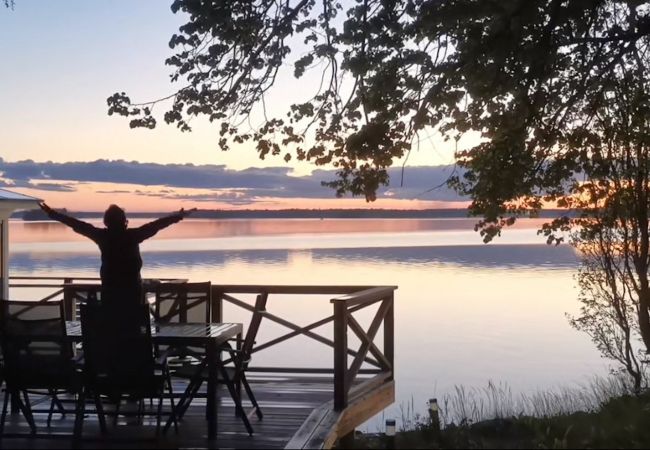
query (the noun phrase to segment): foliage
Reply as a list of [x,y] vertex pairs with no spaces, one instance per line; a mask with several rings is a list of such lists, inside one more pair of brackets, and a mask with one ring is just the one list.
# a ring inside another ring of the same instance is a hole
[[[358,0],[344,12],[342,3],[331,0],[301,0],[297,2],[209,0],[174,0],[171,11],[187,13],[189,20],[168,43],[177,52],[165,62],[175,70],[170,79],[186,84],[170,97],[172,104],[163,119],[188,132],[191,117],[202,115],[221,123],[220,147],[227,150],[231,143],[254,142],[261,157],[279,153],[337,167],[339,179],[331,184],[339,194],[350,192],[374,199],[377,186],[388,181],[385,168],[410,149],[413,135],[424,128],[437,127],[453,138],[472,130],[480,132],[485,141],[458,155],[460,164],[468,169],[463,179],[457,179],[457,188],[473,196],[472,211],[486,216],[484,231],[489,239],[510,221],[500,217],[505,211],[518,212],[524,207],[539,208],[542,200],[553,201],[566,194],[578,172],[589,176],[590,152],[584,145],[596,139],[588,128],[612,85],[621,81],[620,68],[645,71],[637,62],[643,57],[650,25],[645,1],[593,0],[570,2],[559,0]],[[324,79],[312,99],[291,106],[285,117],[268,118],[251,131],[234,125],[262,103],[283,64],[291,64],[298,79],[315,66]],[[109,113],[133,116],[131,127],[156,127],[151,107],[160,100],[136,105],[122,92],[109,97]]]
[[[496,415],[478,420],[463,420],[453,423],[447,423],[440,431],[424,418],[398,433],[395,440],[396,448],[647,448],[650,443],[650,430],[647,426],[647,422],[650,418],[650,397],[646,394],[638,396],[620,393],[616,397],[608,399],[585,411],[567,411],[566,406],[558,403],[560,409],[543,415],[531,415],[515,412],[509,415]],[[385,448],[385,439],[379,436],[365,435],[359,437],[355,448]],[[565,401],[580,403],[581,392],[567,392],[562,396]],[[538,399],[554,397],[553,392],[538,396],[536,410],[542,410],[546,407]],[[510,401],[506,396],[497,402],[503,404]],[[491,393],[504,394],[493,388]],[[472,409],[471,405],[466,405],[465,409]],[[594,390],[599,390],[600,386],[594,386]]]
[[[588,333],[603,355],[616,361],[633,377],[636,391],[644,385],[642,366],[646,360],[645,354],[650,348],[650,324],[648,314],[648,249],[650,244],[648,238],[650,187],[648,177],[649,158],[647,137],[650,106],[645,89],[644,67],[639,66],[648,56],[639,54],[634,63],[613,70],[612,77],[616,82],[609,86],[607,94],[602,97],[588,129],[589,137],[580,147],[590,159],[581,166],[586,180],[574,184],[570,195],[563,198],[564,205],[581,213],[570,221],[556,220],[555,225],[562,228],[571,225],[574,230],[571,236],[572,244],[580,251],[582,263],[578,278],[581,290],[581,315],[571,320],[573,326]],[[551,225],[545,230],[552,239]]]
[[[621,251],[623,271],[600,285],[613,289],[625,282],[630,304],[646,349],[650,351],[649,210],[650,103],[646,81],[649,77],[650,2],[636,0],[358,0],[346,6],[335,0],[297,0],[293,2],[226,0],[174,0],[171,10],[188,14],[189,20],[169,42],[176,53],[166,61],[174,70],[172,80],[186,83],[172,97],[172,106],[163,119],[188,132],[190,118],[200,115],[221,123],[219,146],[225,150],[233,143],[253,142],[262,158],[270,154],[336,166],[338,178],[328,183],[340,196],[348,192],[374,201],[378,187],[388,182],[387,167],[410,150],[414,137],[422,130],[437,129],[451,140],[473,131],[482,137],[473,147],[456,152],[458,164],[465,170],[450,181],[454,188],[472,197],[471,212],[484,218],[476,225],[487,243],[520,215],[552,204],[569,212],[543,228],[549,243],[561,243],[565,231],[581,229],[574,242],[594,242],[606,236],[625,236]],[[310,70],[322,71],[322,81],[311,99],[291,105],[285,117],[265,117],[257,128],[240,126],[264,101],[283,65],[290,64],[297,80]],[[136,105],[122,92],[108,98],[109,114],[132,116],[131,127],[156,127],[151,108],[160,100]],[[591,268],[607,269],[608,261],[593,261]]]
[[646,448],[650,443],[650,435],[646,422],[650,417],[648,407],[650,403],[647,397],[624,396],[610,401],[594,412],[578,412],[542,418],[537,418],[528,416],[504,418],[468,425],[452,426],[445,430],[440,441],[444,448]]
[[[413,115],[423,102],[417,99],[427,82],[427,71],[433,67],[427,44],[416,42],[417,27],[412,23],[420,12],[421,5],[411,2],[359,2],[344,13],[342,4],[332,0],[301,0],[294,3],[262,0],[256,2],[221,0],[216,1],[174,0],[172,10],[189,14],[189,20],[170,41],[170,47],[178,51],[165,62],[175,69],[171,81],[184,81],[185,85],[172,96],[173,104],[164,116],[165,121],[185,131],[190,131],[189,118],[200,115],[221,123],[219,146],[225,151],[233,143],[254,142],[261,158],[269,154],[283,154],[287,161],[294,157],[337,167],[340,179],[331,183],[340,195],[348,191],[374,199],[379,185],[388,183],[387,166],[407,151],[415,124],[408,125],[408,117]],[[290,60],[296,79],[315,67],[322,69],[322,80],[311,99],[291,105],[285,117],[264,118],[262,125],[252,130],[239,126],[264,99],[265,94],[273,85],[281,67]],[[156,127],[151,108],[157,101],[134,105],[125,93],[116,93],[108,99],[109,113],[134,116],[130,123],[132,127]],[[291,55],[293,47],[304,51],[299,56]]]
[[630,259],[620,255],[620,245],[629,246],[628,238],[618,228],[601,228],[593,239],[584,239],[578,242],[582,249],[582,263],[578,276],[580,291],[581,313],[576,317],[570,316],[570,324],[577,329],[586,332],[603,355],[619,363],[619,367],[630,375],[634,391],[639,392],[648,385],[646,375],[647,358],[644,345],[640,344],[641,338],[639,323],[636,319],[639,309],[639,302],[636,293],[634,271],[629,269]]

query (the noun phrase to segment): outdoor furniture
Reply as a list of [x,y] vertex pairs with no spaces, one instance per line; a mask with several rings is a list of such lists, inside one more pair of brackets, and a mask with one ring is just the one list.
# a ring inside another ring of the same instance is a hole
[[[91,301],[101,300],[101,285],[98,278],[64,278],[62,287],[64,299],[64,308],[66,308],[66,318],[69,320],[78,320],[79,316],[79,305]],[[146,278],[142,280],[143,294],[145,296],[149,293],[154,292],[159,285],[178,284],[188,281],[184,279],[156,279]]]
[[[263,294],[257,296],[254,310],[243,342],[238,342],[238,347],[233,349],[229,342],[224,350],[229,354],[229,359],[224,360],[223,364],[226,368],[225,375],[216,380],[220,383],[233,383],[237,388],[237,392],[240,393],[240,384],[244,387],[247,395],[253,406],[252,410],[248,414],[241,408],[236,408],[236,414],[240,415],[247,429],[252,430],[249,419],[254,411],[260,421],[264,416],[246,377],[246,371],[250,362],[252,350],[262,318],[262,313],[265,309],[267,296]],[[190,381],[178,405],[178,417],[182,417],[194,398],[198,397],[201,384],[210,381],[210,375],[207,369],[207,362],[203,360],[197,371],[195,367],[182,367],[176,370],[175,376],[187,376]]]
[[[155,295],[153,304],[151,308],[153,319],[157,324],[176,323],[211,323],[211,282],[168,282],[158,284],[151,290]],[[205,359],[205,347],[173,347],[166,350],[171,359],[176,360],[174,364],[195,364]]]
[[[78,399],[74,434],[75,438],[80,438],[85,410],[86,398],[90,396],[94,399],[102,432],[106,432],[106,427],[102,402],[103,397],[116,404],[115,415],[119,414],[120,404],[123,398],[141,401],[146,398],[158,398],[156,435],[159,435],[165,389],[168,389],[171,405],[170,420],[176,424],[174,399],[169,371],[164,357],[156,359],[154,354],[148,306],[144,305],[135,305],[126,310],[96,303],[89,303],[80,305],[83,351],[83,387]],[[143,413],[139,410],[138,415]]]
[[[211,322],[211,282],[196,282],[192,283],[162,283],[155,288],[156,295],[153,310],[153,315],[157,323],[164,323]],[[193,398],[197,397],[200,388],[208,375],[206,353],[205,346],[201,347],[176,347],[168,349],[169,354],[177,358],[172,369],[172,376],[191,380],[182,398],[184,407],[178,417],[182,417]],[[225,384],[232,381],[240,394],[240,382],[244,387],[253,404],[260,419],[262,414],[255,398],[243,372],[247,363],[243,362],[240,352],[228,345],[223,348],[230,354],[230,359],[224,361],[224,365],[234,362],[235,368],[227,367],[227,373],[229,380],[225,380],[221,376],[218,381]],[[252,434],[252,428],[246,414],[241,414],[237,408],[235,413],[241,415],[246,429]],[[249,351],[258,327],[249,328],[250,342]]]
[[79,309],[80,305],[89,302],[93,302],[101,300],[101,285],[97,283],[90,283],[86,282],[80,283],[73,283],[66,280],[63,285],[63,291],[64,307],[67,320],[79,320]]
[[3,373],[6,383],[4,401],[0,423],[0,436],[4,429],[9,400],[21,411],[28,423],[32,433],[37,433],[28,393],[34,393],[51,396],[47,423],[49,427],[55,406],[64,416],[66,411],[57,395],[63,392],[77,392],[79,385],[74,363],[71,343],[67,339],[63,305],[62,301],[42,302],[1,300],[0,305],[1,338],[3,357]]
[[[217,435],[217,379],[220,373],[226,371],[219,357],[224,345],[230,340],[242,332],[242,323],[222,323],[200,324],[195,323],[179,324],[170,324],[155,324],[151,326],[151,338],[154,345],[183,346],[192,346],[205,347],[207,351],[207,366],[210,376],[207,383],[208,397],[206,407],[206,415],[208,419],[208,439],[215,439]],[[74,341],[82,341],[82,336],[81,324],[77,321],[68,321],[66,325],[68,338]],[[235,404],[241,408],[241,403],[235,387],[231,381],[227,386]]]
[[156,285],[151,291],[155,293],[154,306],[153,304],[152,313],[156,323],[184,323],[189,322],[200,323],[202,322],[207,323],[211,321],[211,282],[199,282],[161,283]]

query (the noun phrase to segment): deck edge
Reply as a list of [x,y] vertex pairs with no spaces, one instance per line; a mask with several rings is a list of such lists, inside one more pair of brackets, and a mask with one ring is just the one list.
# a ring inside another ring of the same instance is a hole
[[284,449],[331,449],[339,438],[346,435],[394,402],[395,396],[395,381],[391,380],[374,390],[354,400],[347,408],[340,412],[334,411],[333,401],[328,402],[313,410],[305,421],[286,445]]

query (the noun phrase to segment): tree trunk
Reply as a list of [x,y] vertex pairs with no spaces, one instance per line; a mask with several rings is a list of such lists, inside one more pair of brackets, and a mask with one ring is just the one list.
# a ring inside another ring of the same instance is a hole
[[646,348],[646,353],[650,353],[650,316],[648,307],[650,304],[650,291],[648,288],[648,280],[646,275],[645,277],[641,277],[640,282],[639,303],[638,310],[639,328],[642,339]]

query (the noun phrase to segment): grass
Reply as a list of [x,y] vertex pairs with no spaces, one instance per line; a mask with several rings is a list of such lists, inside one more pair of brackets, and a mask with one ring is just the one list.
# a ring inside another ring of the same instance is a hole
[[[415,409],[412,402],[402,409],[402,421],[401,428],[395,439],[395,448],[650,448],[650,392],[635,396],[631,393],[625,378],[612,376],[608,378],[596,378],[583,386],[536,393],[529,395],[514,395],[507,385],[496,385],[492,383],[481,389],[470,389],[459,387],[440,402],[440,428],[432,425],[431,420],[413,413]],[[385,437],[379,435],[361,435],[355,444],[359,448],[387,448]]]

